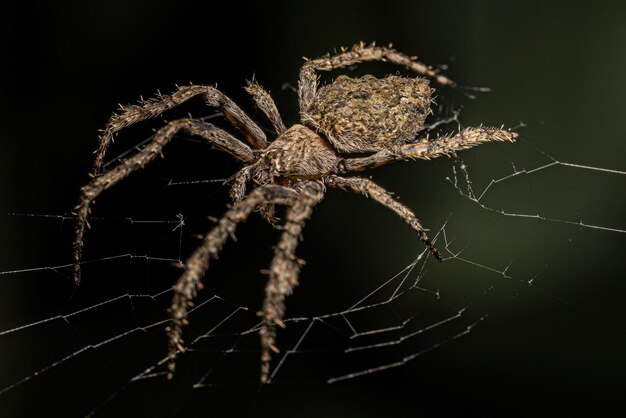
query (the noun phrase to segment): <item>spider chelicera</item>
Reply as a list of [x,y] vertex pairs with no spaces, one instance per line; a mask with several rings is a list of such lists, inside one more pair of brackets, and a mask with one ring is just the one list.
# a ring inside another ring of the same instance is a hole
[[[172,95],[164,95],[127,107],[112,116],[101,135],[95,162],[94,178],[81,189],[81,197],[76,208],[77,226],[74,244],[74,277],[78,285],[85,227],[92,202],[104,191],[154,160],[178,132],[196,135],[242,161],[244,165],[236,175],[231,188],[232,205],[185,262],[185,271],[173,287],[174,295],[170,310],[171,320],[167,330],[169,345],[168,378],[173,376],[177,351],[183,351],[182,329],[187,322],[187,312],[202,283],[210,258],[216,258],[226,239],[234,233],[236,226],[257,209],[268,222],[275,223],[274,205],[287,205],[286,217],[271,266],[262,311],[260,381],[267,382],[269,377],[271,353],[276,351],[276,326],[284,327],[285,299],[297,284],[301,263],[294,253],[305,222],[328,188],[348,189],[369,197],[389,208],[406,221],[437,259],[442,260],[418,219],[410,209],[398,202],[385,190],[369,179],[343,176],[400,160],[435,158],[491,141],[514,141],[518,134],[506,130],[482,127],[464,129],[455,135],[432,139],[416,138],[430,112],[432,90],[427,79],[391,76],[381,79],[368,75],[358,78],[339,76],[333,82],[318,88],[317,71],[329,71],[368,61],[387,61],[432,78],[442,85],[455,86],[454,82],[412,58],[391,48],[360,44],[348,50],[305,62],[300,71],[298,90],[301,123],[286,128],[270,95],[254,80],[245,87],[257,106],[270,120],[278,136],[269,143],[264,132],[230,99],[214,87],[199,85],[180,86]],[[116,133],[129,125],[157,116],[199,95],[210,106],[216,107],[233,124],[252,147],[215,125],[193,118],[175,120],[158,130],[150,142],[109,170],[101,172],[104,156]],[[247,192],[248,183],[254,184],[251,191]]]

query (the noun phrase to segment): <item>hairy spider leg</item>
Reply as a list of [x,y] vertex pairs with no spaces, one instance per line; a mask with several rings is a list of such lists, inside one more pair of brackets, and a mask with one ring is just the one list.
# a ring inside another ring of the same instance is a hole
[[260,332],[262,354],[261,355],[261,382],[266,383],[270,377],[269,373],[270,369],[271,352],[279,352],[275,345],[276,335],[275,325],[284,327],[283,319],[285,311],[285,298],[293,292],[293,288],[298,285],[298,278],[302,261],[295,257],[295,251],[303,229],[305,221],[310,218],[313,208],[324,196],[325,188],[321,182],[308,182],[302,189],[301,194],[288,211],[280,240],[275,249],[275,254],[271,265],[269,281],[266,286],[266,295],[262,310],[263,324]]
[[170,308],[171,321],[166,329],[168,337],[168,380],[173,377],[175,370],[175,363],[177,352],[184,351],[182,336],[182,327],[188,323],[187,319],[188,309],[193,306],[192,300],[203,287],[201,280],[208,267],[210,258],[217,258],[219,252],[229,236],[232,237],[238,224],[246,220],[251,213],[259,206],[265,204],[272,204],[291,205],[298,197],[298,192],[287,187],[276,185],[263,185],[253,190],[244,198],[225,213],[214,228],[207,234],[200,245],[185,262],[185,272],[173,287],[174,293],[172,304]]
[[283,122],[280,114],[270,94],[253,78],[252,81],[248,81],[247,86],[243,89],[251,95],[256,105],[266,116],[272,124],[277,134],[281,134],[287,130]]
[[236,173],[232,184],[229,193],[232,202],[237,203],[245,197],[247,189],[247,184],[251,177],[251,173],[255,165],[253,163],[252,165],[246,166]]
[[397,201],[383,188],[372,181],[368,179],[356,177],[345,178],[333,175],[325,178],[325,184],[331,187],[343,189],[350,189],[374,200],[393,211],[398,215],[418,233],[420,239],[426,246],[438,261],[442,261],[441,256],[428,237],[423,227],[418,219],[410,209]]
[[155,133],[152,140],[132,156],[124,159],[117,165],[111,169],[96,177],[86,185],[81,188],[81,196],[75,209],[77,216],[77,224],[74,242],[74,277],[76,284],[80,284],[81,274],[81,263],[85,229],[91,205],[98,196],[105,190],[111,187],[132,173],[143,168],[161,154],[163,147],[171,141],[175,134],[182,130],[190,134],[196,135],[245,162],[253,162],[256,158],[249,147],[225,131],[209,123],[188,119],[181,119],[169,123]]
[[502,129],[482,127],[470,127],[453,136],[442,136],[431,141],[423,140],[417,142],[395,146],[366,157],[356,158],[348,158],[342,162],[342,173],[360,171],[381,166],[398,160],[417,159],[423,159],[427,160],[443,156],[448,156],[455,152],[471,148],[482,143],[496,141],[505,141],[514,142],[518,135],[517,133]]
[[410,57],[389,47],[379,47],[374,44],[366,45],[362,42],[348,50],[342,48],[342,52],[334,55],[326,54],[325,56],[315,59],[306,61],[300,71],[298,93],[299,91],[300,112],[303,116],[307,113],[316,95],[318,80],[315,71],[329,71],[368,61],[387,61],[397,65],[403,66],[415,72],[432,78],[442,85],[451,86],[455,86],[455,82],[444,76],[437,73],[421,62],[416,61],[415,57]]
[[[278,135],[283,134],[287,129],[278,110],[274,101],[269,93],[253,78],[251,81],[247,81],[247,85],[244,89],[252,98],[255,104],[265,115],[270,121],[274,129]],[[260,215],[269,223],[274,225],[279,221],[275,214],[275,205],[262,205],[259,209]],[[237,201],[236,197],[245,195],[245,183],[238,177],[233,185],[231,189],[231,197],[233,201]],[[238,176],[244,176],[243,169]],[[244,188],[240,188],[243,183]],[[242,189],[244,193],[242,195]]]
[[170,95],[163,95],[159,93],[157,97],[145,100],[136,105],[121,106],[121,112],[113,114],[100,135],[100,143],[96,155],[94,165],[94,174],[100,173],[106,152],[116,133],[125,128],[136,123],[158,116],[164,112],[182,104],[199,95],[210,106],[216,107],[223,113],[230,123],[237,127],[246,138],[255,148],[264,149],[267,145],[267,140],[264,132],[229,98],[215,87],[201,85],[190,85],[180,87]]

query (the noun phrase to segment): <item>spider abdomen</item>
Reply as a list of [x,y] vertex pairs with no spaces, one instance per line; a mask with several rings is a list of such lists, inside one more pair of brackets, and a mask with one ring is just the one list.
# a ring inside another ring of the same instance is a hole
[[421,78],[411,78],[391,76],[381,79],[369,75],[359,78],[352,78],[341,75],[332,83],[321,87],[303,120],[325,134],[328,139],[339,152],[370,152],[382,150],[393,144],[399,144],[412,140],[423,125],[430,111],[431,91],[428,80]]

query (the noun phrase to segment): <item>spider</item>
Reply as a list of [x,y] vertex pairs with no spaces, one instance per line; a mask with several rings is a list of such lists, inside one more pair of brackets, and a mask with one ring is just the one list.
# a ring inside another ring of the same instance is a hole
[[[303,262],[294,255],[306,220],[310,217],[314,206],[322,200],[327,188],[350,190],[366,196],[389,208],[408,223],[435,258],[441,261],[441,256],[429,239],[421,223],[409,208],[395,200],[390,193],[369,179],[344,175],[384,165],[398,160],[436,158],[489,141],[514,141],[518,134],[507,130],[483,127],[466,128],[455,135],[432,139],[416,137],[429,114],[433,91],[426,78],[390,76],[380,79],[371,75],[355,78],[341,75],[329,84],[319,87],[317,71],[329,71],[368,61],[390,62],[431,78],[443,86],[455,86],[454,82],[412,58],[389,47],[360,43],[349,49],[342,48],[339,53],[305,61],[300,70],[298,87],[300,123],[286,128],[270,95],[253,78],[245,89],[276,130],[276,137],[270,142],[263,131],[230,99],[215,87],[194,84],[180,87],[170,95],[161,95],[121,109],[112,116],[100,136],[92,180],[81,188],[81,195],[76,209],[77,224],[74,242],[74,279],[79,285],[84,234],[91,205],[102,192],[154,160],[177,133],[182,132],[199,137],[243,162],[243,166],[234,177],[230,192],[233,203],[184,264],[185,271],[173,287],[173,299],[169,310],[171,318],[166,330],[168,338],[168,379],[174,377],[176,354],[184,351],[182,333],[194,297],[203,287],[202,280],[211,258],[216,258],[228,237],[233,235],[237,226],[257,209],[270,224],[279,221],[274,215],[275,205],[285,205],[287,209],[280,239],[275,248],[262,309],[260,330],[261,360],[260,381],[266,383],[270,377],[271,354],[279,352],[276,346],[276,326],[284,328],[285,299],[298,283],[299,272]],[[159,115],[191,99],[199,95],[209,106],[216,107],[250,145],[246,144],[221,128],[199,119],[188,118],[171,121],[157,131],[151,140],[133,155],[123,159],[111,169],[101,172],[105,153],[117,132],[128,126]],[[248,193],[248,184],[254,185]]]

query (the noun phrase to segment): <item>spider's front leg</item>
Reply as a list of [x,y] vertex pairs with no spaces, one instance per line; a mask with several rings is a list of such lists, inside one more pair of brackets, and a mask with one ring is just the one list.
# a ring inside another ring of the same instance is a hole
[[258,84],[254,78],[252,81],[248,81],[248,85],[244,88],[252,97],[258,108],[261,109],[272,124],[277,134],[285,133],[286,129],[275,103],[269,93],[259,84]]
[[178,351],[184,351],[182,337],[182,327],[187,324],[187,318],[188,308],[192,306],[192,300],[203,286],[201,280],[208,266],[210,258],[217,258],[218,254],[228,237],[233,235],[238,224],[246,220],[251,213],[258,207],[265,204],[277,204],[288,205],[293,203],[298,197],[298,192],[287,187],[276,185],[265,185],[257,188],[227,211],[212,230],[207,234],[200,245],[188,259],[185,263],[185,272],[179,279],[173,288],[174,292],[172,304],[170,308],[171,320],[170,324],[166,329],[169,341],[168,360],[168,378],[172,379],[175,369],[175,359]]
[[279,352],[275,345],[276,333],[275,325],[284,327],[283,319],[285,310],[285,298],[293,292],[293,288],[297,286],[300,267],[302,262],[296,258],[295,252],[305,221],[310,218],[314,206],[323,198],[325,190],[323,184],[316,182],[309,182],[304,186],[300,196],[289,209],[279,243],[275,248],[275,255],[271,265],[270,277],[266,287],[266,296],[263,306],[263,324],[260,331],[262,352],[261,363],[261,382],[266,383],[270,377],[269,372],[271,357],[271,352]]
[[188,101],[197,96],[201,97],[210,106],[218,108],[232,124],[240,130],[254,147],[263,149],[267,146],[267,140],[263,131],[228,97],[216,88],[203,85],[180,86],[172,95],[159,95],[155,98],[141,101],[138,105],[121,106],[121,112],[112,115],[100,136],[100,144],[96,154],[94,165],[94,174],[98,174],[101,170],[104,161],[104,157],[109,145],[113,141],[115,134],[125,128],[136,123],[155,117]]
[[316,94],[318,81],[315,71],[330,71],[335,69],[344,68],[358,63],[372,61],[387,61],[404,67],[415,72],[432,78],[442,85],[452,86],[456,85],[453,81],[442,75],[438,74],[423,63],[416,61],[414,57],[410,57],[389,47],[380,47],[373,45],[366,45],[362,42],[349,50],[344,49],[341,53],[333,55],[328,55],[305,62],[300,71],[299,86],[300,111],[302,115],[306,114],[312,103]]
[[105,190],[111,187],[132,173],[143,168],[161,154],[163,147],[170,142],[177,132],[184,131],[193,135],[197,135],[223,150],[228,152],[237,158],[245,162],[253,162],[256,157],[249,147],[226,132],[211,124],[190,119],[175,120],[156,132],[152,140],[134,155],[123,160],[115,167],[96,177],[89,183],[81,188],[81,196],[78,204],[75,209],[77,217],[77,225],[74,243],[74,277],[76,284],[80,283],[81,271],[80,267],[84,242],[84,234],[91,205],[98,196]]
[[346,178],[333,175],[325,178],[325,184],[331,187],[346,189],[350,189],[374,200],[392,210],[409,224],[418,234],[421,240],[426,246],[438,261],[442,261],[441,256],[428,237],[421,223],[411,210],[394,199],[385,189],[368,179],[355,177]]
[[356,158],[349,158],[343,161],[341,173],[360,171],[381,166],[398,160],[417,159],[423,159],[428,160],[442,156],[449,156],[457,151],[465,150],[486,142],[499,141],[505,141],[514,142],[518,134],[510,131],[494,128],[480,127],[476,128],[466,128],[457,135],[440,137],[431,141],[423,140],[418,142],[394,146],[366,157]]

